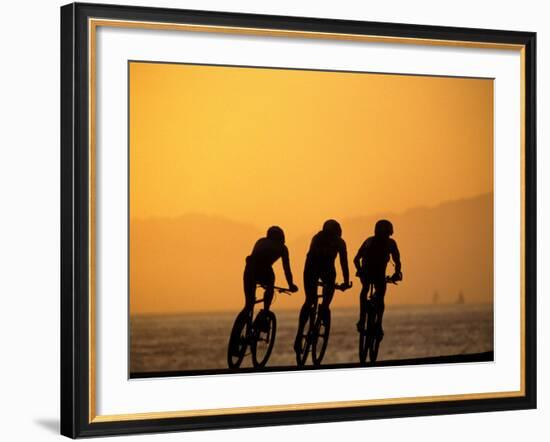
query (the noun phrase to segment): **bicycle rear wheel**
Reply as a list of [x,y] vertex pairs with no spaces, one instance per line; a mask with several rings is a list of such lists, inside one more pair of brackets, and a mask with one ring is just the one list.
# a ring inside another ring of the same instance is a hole
[[248,327],[248,314],[242,311],[236,318],[232,328],[228,345],[227,360],[229,369],[234,369],[239,368],[245,355],[248,342],[247,343]]
[[359,358],[360,364],[365,364],[367,360],[368,353],[370,345],[369,341],[369,337],[370,337],[365,328],[363,328],[359,334]]
[[273,312],[269,311],[261,310],[254,321],[252,327],[252,337],[251,348],[253,365],[257,368],[261,368],[265,366],[270,356],[274,345],[276,334],[276,318]]
[[313,327],[312,316],[314,315],[308,314],[307,319],[302,328],[298,333],[298,348],[295,348],[297,365],[300,367],[304,366],[305,364],[311,348],[311,339]]
[[319,366],[321,363],[327,348],[330,331],[331,317],[331,311],[327,308],[321,308],[319,307],[313,335],[314,335],[312,346],[312,358],[314,365]]

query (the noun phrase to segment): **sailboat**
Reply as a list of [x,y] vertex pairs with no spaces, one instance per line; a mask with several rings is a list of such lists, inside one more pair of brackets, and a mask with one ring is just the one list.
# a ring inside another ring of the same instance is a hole
[[439,302],[439,294],[437,290],[435,292],[434,290],[432,301],[433,304],[438,304]]
[[458,297],[456,303],[459,304],[464,304],[465,302],[465,298],[462,290],[458,293]]

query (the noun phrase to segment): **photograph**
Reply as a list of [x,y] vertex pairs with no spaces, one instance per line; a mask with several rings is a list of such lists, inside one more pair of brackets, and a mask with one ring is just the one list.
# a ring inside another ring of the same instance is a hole
[[251,66],[128,60],[128,252],[129,378],[141,378],[277,371],[489,362],[494,360],[494,88],[494,78],[426,75]]
[[61,291],[60,375],[61,434],[74,437],[306,424],[536,408],[536,33],[503,26],[466,28],[449,24],[324,17],[96,4],[72,4],[61,7],[61,188]]

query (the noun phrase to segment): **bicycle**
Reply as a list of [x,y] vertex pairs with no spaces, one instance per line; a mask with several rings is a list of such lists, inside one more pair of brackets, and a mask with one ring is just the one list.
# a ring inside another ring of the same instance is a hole
[[[322,289],[317,295],[315,303],[310,309],[307,319],[302,328],[298,333],[299,337],[299,343],[295,350],[296,356],[296,361],[298,366],[304,366],[311,350],[312,361],[315,366],[319,366],[325,354],[327,347],[330,333],[331,315],[330,308],[322,305],[318,300],[323,297]],[[344,291],[352,287],[351,283],[347,287],[344,283],[335,285],[335,290]],[[324,288],[324,283],[318,282],[318,287]]]
[[[369,290],[369,298],[367,301],[367,319],[363,329],[359,330],[359,360],[362,365],[366,364],[367,358],[370,354],[370,361],[373,365],[376,362],[379,351],[379,349],[383,336],[381,332],[381,325],[378,320],[378,313],[375,305],[373,305],[372,297],[374,290],[374,284],[371,283]],[[385,281],[392,284],[397,285],[397,282],[387,275]]]
[[[265,366],[271,354],[274,345],[276,334],[276,316],[271,310],[267,311],[261,309],[253,320],[253,308],[249,311],[241,311],[237,316],[234,322],[229,339],[227,357],[228,367],[231,369],[239,368],[246,354],[247,347],[250,347],[253,365],[256,368],[261,368]],[[292,293],[289,289],[275,286],[272,288],[278,293],[284,293],[290,295]],[[255,304],[262,303],[265,299],[261,298],[255,300]],[[266,290],[268,287],[261,284],[256,285]]]

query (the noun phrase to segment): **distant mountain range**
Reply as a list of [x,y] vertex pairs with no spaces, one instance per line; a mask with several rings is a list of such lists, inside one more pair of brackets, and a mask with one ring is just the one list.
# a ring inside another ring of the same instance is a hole
[[[132,313],[225,310],[238,311],[243,306],[242,275],[245,257],[250,253],[254,242],[265,233],[253,225],[236,222],[213,216],[194,214],[175,218],[133,219],[130,224],[130,304]],[[352,261],[359,246],[372,233],[376,219],[387,218],[393,221],[396,239],[402,255],[404,280],[398,287],[390,286],[386,299],[389,304],[419,304],[432,303],[434,291],[438,292],[438,303],[457,303],[461,291],[465,302],[493,302],[493,195],[487,194],[478,197],[447,202],[434,207],[415,208],[400,214],[383,214],[341,220],[348,251],[351,274],[355,275]],[[287,241],[290,252],[295,281],[301,289],[303,265],[311,237],[317,230],[313,229],[309,233]],[[354,277],[354,288],[335,297],[334,306],[357,306],[360,282]],[[301,291],[291,296],[279,295],[273,309],[299,308],[304,296]],[[285,285],[280,263],[276,263],[277,284]],[[388,274],[392,271],[390,263]]]

